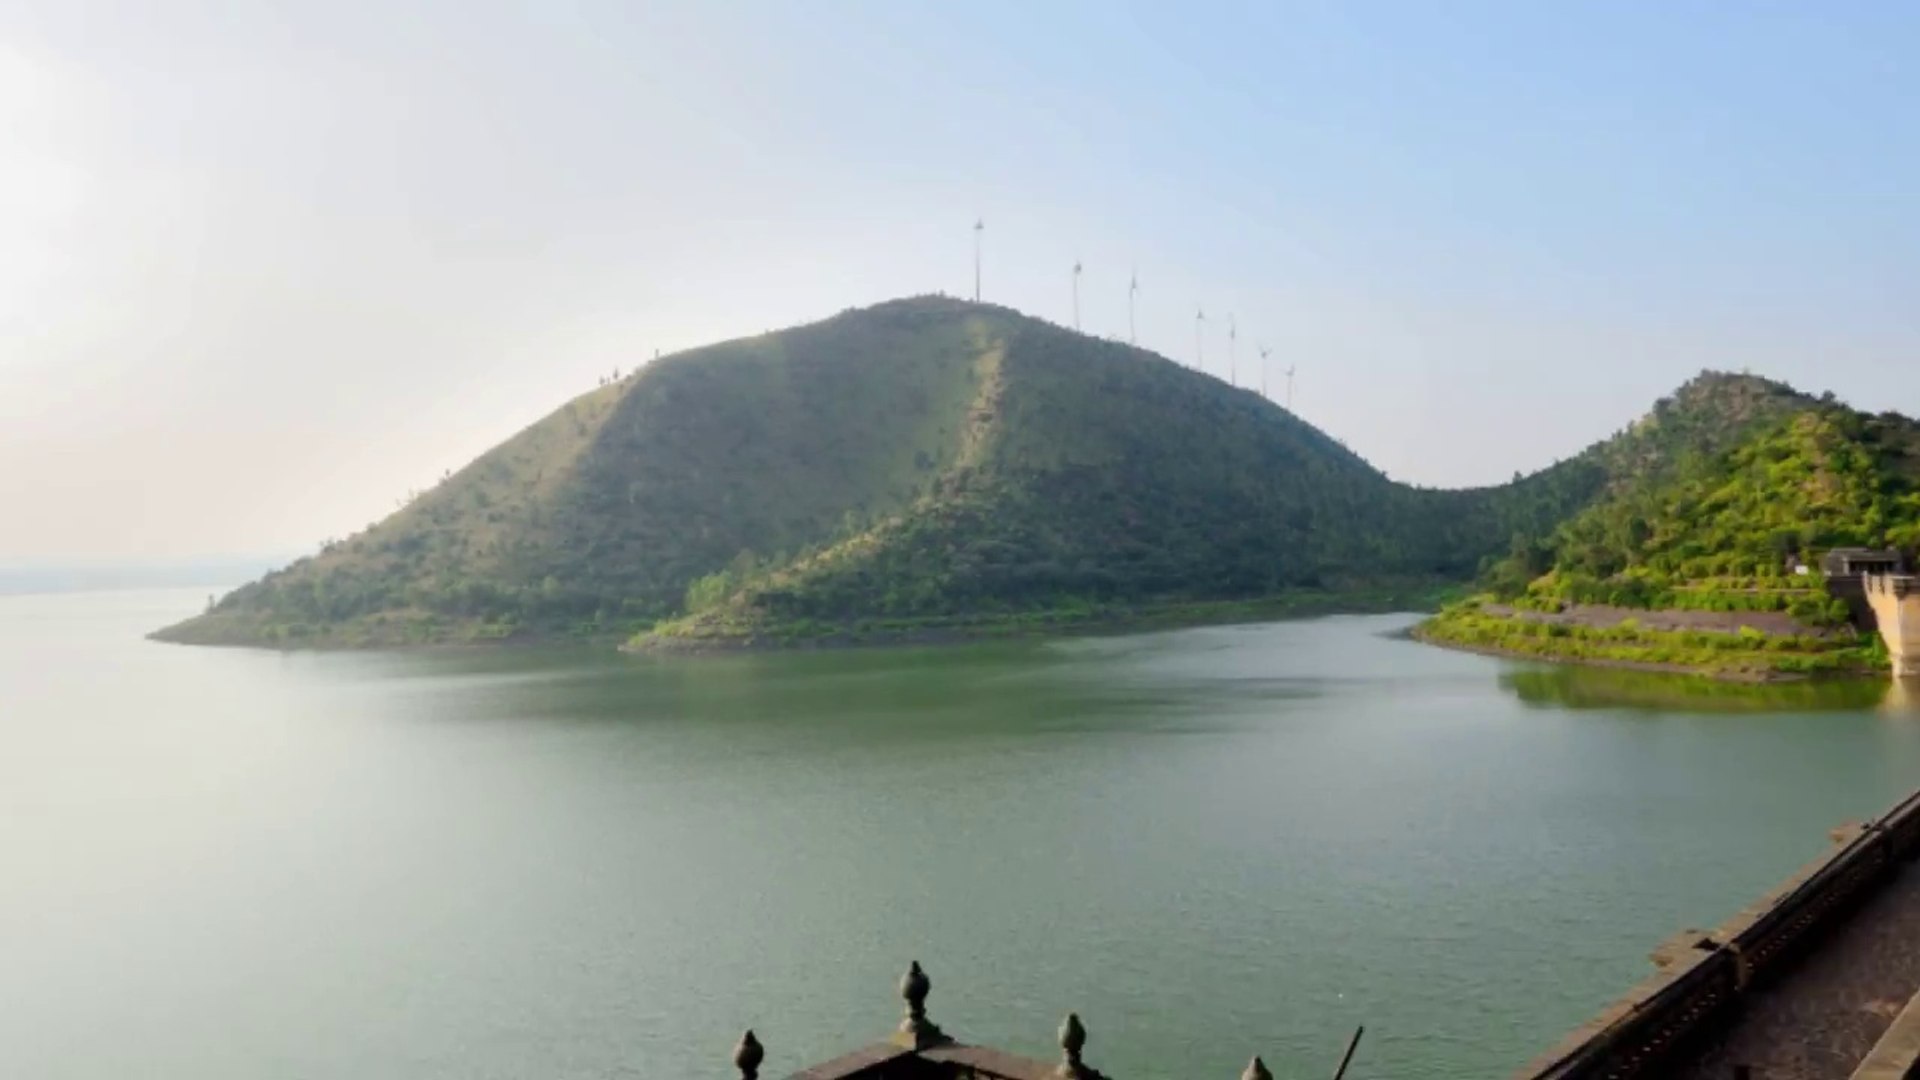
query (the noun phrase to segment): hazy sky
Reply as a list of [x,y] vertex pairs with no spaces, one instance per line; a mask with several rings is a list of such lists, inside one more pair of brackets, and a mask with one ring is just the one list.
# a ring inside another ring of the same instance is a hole
[[1237,314],[1245,368],[1259,340],[1299,367],[1298,410],[1399,478],[1443,486],[1493,482],[1564,456],[1618,428],[1701,367],[1749,368],[1873,408],[1920,412],[1920,9],[1909,3],[1360,3],[1220,5],[1014,2],[358,3],[0,3],[0,561],[296,551],[352,531],[614,369],[666,351],[790,324],[898,295],[970,289],[973,218],[987,219],[987,297],[1066,322],[1071,264],[1083,259],[1087,329],[1124,334],[1127,273],[1138,266],[1142,344],[1190,360],[1196,305],[1210,313],[1209,362],[1225,359],[1224,315]]

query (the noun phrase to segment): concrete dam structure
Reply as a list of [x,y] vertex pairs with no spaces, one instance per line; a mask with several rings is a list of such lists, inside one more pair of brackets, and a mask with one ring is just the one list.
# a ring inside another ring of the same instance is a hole
[[1920,677],[1920,576],[1905,574],[1869,574],[1864,577],[1864,594],[1875,624],[1887,648],[1895,678]]

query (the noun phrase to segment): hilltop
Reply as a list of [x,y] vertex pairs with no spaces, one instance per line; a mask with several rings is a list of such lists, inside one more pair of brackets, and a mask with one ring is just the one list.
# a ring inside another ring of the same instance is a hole
[[[1878,669],[1886,664],[1877,639],[1854,632],[1847,604],[1830,594],[1819,572],[1819,555],[1838,546],[1920,550],[1920,424],[1897,414],[1865,415],[1830,399],[1809,399],[1776,384],[1713,375],[1682,392],[1744,403],[1745,429],[1710,451],[1661,455],[1653,469],[1622,469],[1598,499],[1549,531],[1516,537],[1507,555],[1490,566],[1483,579],[1487,593],[1445,611],[1420,630],[1430,640],[1511,653],[1677,668],[1740,676]],[[1656,411],[1646,424],[1656,429],[1670,412]]]
[[1274,403],[1139,348],[1087,336],[1000,307],[925,296],[847,312],[820,322],[668,356],[570,402],[370,528],[222,598],[206,614],[160,632],[162,640],[231,644],[354,645],[652,632],[649,641],[706,643],[886,636],[1060,619],[1114,619],[1175,611],[1199,618],[1252,604],[1327,607],[1404,605],[1442,585],[1466,582],[1594,503],[1716,452],[1807,401],[1781,386],[1739,376],[1702,376],[1640,424],[1574,458],[1503,487],[1431,491],[1396,484],[1339,443]]

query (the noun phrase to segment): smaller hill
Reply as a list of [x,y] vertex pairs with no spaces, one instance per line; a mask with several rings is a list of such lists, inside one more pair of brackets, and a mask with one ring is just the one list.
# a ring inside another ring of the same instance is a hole
[[[1817,570],[1819,554],[1836,547],[1889,547],[1920,552],[1920,425],[1898,414],[1867,415],[1828,399],[1812,400],[1777,384],[1742,377],[1710,375],[1694,381],[1606,451],[1615,463],[1604,495],[1548,532],[1516,536],[1508,552],[1483,574],[1484,596],[1447,610],[1420,630],[1433,641],[1528,655],[1686,668],[1738,675],[1873,669],[1885,665],[1876,639],[1855,634],[1844,603],[1830,595]],[[1742,418],[1737,438],[1709,439],[1700,426],[1704,415]]]
[[1819,402],[1783,383],[1754,375],[1709,371],[1702,372],[1656,403],[1650,411],[1627,429],[1586,452],[1606,472],[1608,490],[1616,493],[1670,478],[1738,445],[1753,433],[1816,406]]

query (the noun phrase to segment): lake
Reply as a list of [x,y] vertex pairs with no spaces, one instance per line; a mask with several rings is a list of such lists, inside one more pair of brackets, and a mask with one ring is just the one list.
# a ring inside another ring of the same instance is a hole
[[0,1076],[47,1078],[670,1078],[732,1075],[727,1055],[743,1027],[758,1030],[774,1077],[884,1036],[900,1015],[894,982],[914,958],[932,975],[931,1017],[956,1036],[1050,1058],[1055,1025],[1072,1008],[1087,1021],[1089,1062],[1122,1078],[1234,1078],[1255,1050],[1281,1075],[1328,1075],[1354,1025],[1368,1025],[1352,1077],[1475,1078],[1505,1075],[1649,971],[1647,952],[1678,928],[1717,923],[1818,852],[1833,825],[1874,814],[1920,783],[1920,717],[1880,689],[1694,691],[1686,681],[1524,665],[1428,648],[1397,637],[1413,616],[1345,617],[1135,635],[926,649],[638,658],[585,647],[392,654],[285,654],[154,645],[140,635],[198,609],[205,590],[0,597]]

